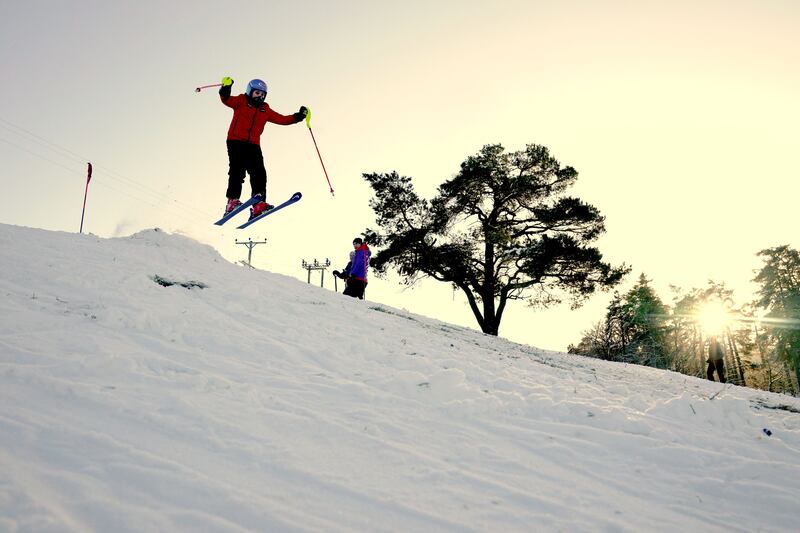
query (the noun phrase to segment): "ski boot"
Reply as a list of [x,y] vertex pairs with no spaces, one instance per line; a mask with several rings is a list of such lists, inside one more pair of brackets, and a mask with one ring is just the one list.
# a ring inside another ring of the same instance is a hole
[[251,207],[251,212],[250,219],[256,218],[267,211],[272,209],[275,207],[272,205],[262,201],[255,204]]
[[235,209],[240,205],[241,205],[241,201],[239,199],[229,198],[228,197],[225,210],[225,214],[229,213]]

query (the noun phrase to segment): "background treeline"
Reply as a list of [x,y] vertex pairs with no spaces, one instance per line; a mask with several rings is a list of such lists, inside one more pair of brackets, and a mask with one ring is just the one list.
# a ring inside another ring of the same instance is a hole
[[709,281],[707,288],[686,290],[673,287],[672,305],[666,304],[652,288],[643,273],[634,287],[625,294],[615,293],[604,318],[587,331],[577,345],[570,345],[569,352],[582,355],[667,369],[698,377],[705,377],[709,332],[704,331],[699,315],[704,307],[715,302],[724,305],[733,319],[720,332],[725,348],[725,365],[728,382],[769,391],[797,395],[800,375],[800,253],[787,245],[763,250],[758,253],[764,263],[754,279],[758,286],[756,298],[749,302],[735,302],[731,291],[722,284]]

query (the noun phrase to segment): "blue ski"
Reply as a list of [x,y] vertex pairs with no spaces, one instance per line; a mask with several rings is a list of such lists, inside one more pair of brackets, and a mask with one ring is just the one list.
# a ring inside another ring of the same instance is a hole
[[300,192],[295,192],[291,198],[284,202],[267,211],[256,217],[250,219],[246,222],[236,228],[238,229],[243,229],[255,222],[267,216],[272,214],[281,209],[295,203],[301,199],[302,195]]
[[225,214],[222,218],[215,222],[214,224],[220,226],[239,213],[245,209],[260,201],[261,201],[261,195],[257,194],[245,202],[242,203],[230,212]]

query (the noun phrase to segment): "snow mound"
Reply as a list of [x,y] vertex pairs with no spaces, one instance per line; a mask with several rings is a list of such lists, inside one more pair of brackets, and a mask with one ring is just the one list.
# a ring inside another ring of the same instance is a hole
[[47,531],[795,531],[800,517],[800,401],[790,398],[656,370],[538,350],[370,302],[357,301],[288,277],[231,265],[209,246],[155,229],[112,240],[0,224],[0,530]]

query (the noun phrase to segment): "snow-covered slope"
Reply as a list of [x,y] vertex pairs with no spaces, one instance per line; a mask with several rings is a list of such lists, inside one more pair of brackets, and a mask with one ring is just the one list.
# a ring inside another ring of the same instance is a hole
[[0,531],[797,531],[800,516],[800,400],[704,381],[673,373],[541,351],[367,301],[359,301],[285,277],[229,264],[208,246],[154,229],[125,238],[109,239],[0,225]]

